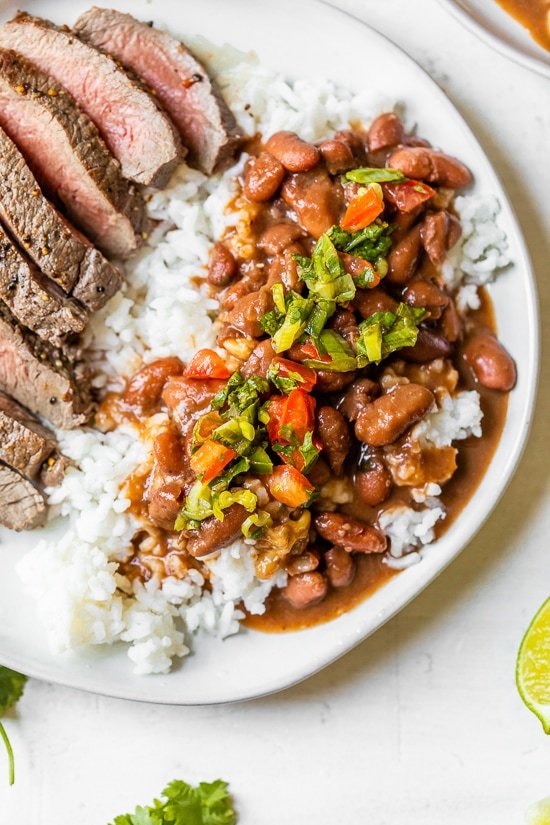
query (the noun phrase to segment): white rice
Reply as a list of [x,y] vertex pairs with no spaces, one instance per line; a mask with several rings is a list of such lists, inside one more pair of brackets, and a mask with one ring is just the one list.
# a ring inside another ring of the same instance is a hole
[[[28,592],[34,599],[53,652],[67,652],[83,646],[126,642],[135,673],[167,673],[174,658],[188,655],[191,635],[200,629],[222,638],[238,632],[241,600],[248,611],[259,614],[272,587],[285,585],[285,573],[261,582],[255,575],[252,547],[238,541],[208,563],[211,591],[204,592],[202,574],[193,570],[182,580],[167,578],[160,589],[153,578],[145,585],[130,582],[117,573],[117,564],[126,554],[137,525],[119,484],[144,460],[147,449],[130,426],[105,435],[91,429],[58,433],[62,451],[75,462],[60,486],[49,491],[52,519],[58,519],[58,534],[53,523],[17,568]],[[186,361],[199,348],[216,344],[212,318],[217,303],[196,287],[192,279],[204,273],[210,247],[226,227],[240,220],[239,214],[225,209],[235,190],[235,177],[241,170],[245,159],[221,176],[210,179],[182,165],[166,190],[150,195],[149,214],[162,223],[140,255],[127,266],[127,284],[93,320],[86,341],[102,374],[97,386],[116,386],[146,362],[175,353]],[[211,67],[242,127],[249,134],[289,129],[299,132],[304,138],[317,141],[356,120],[368,121],[381,111],[393,108],[392,102],[367,88],[356,95],[325,80],[289,82],[232,49],[217,50],[203,41],[195,45]],[[506,239],[496,225],[498,204],[494,198],[477,196],[456,199],[466,232],[445,275],[455,287],[463,281],[462,293],[468,306],[475,302],[477,285],[487,282],[506,261]],[[403,566],[419,559],[418,553],[410,551],[433,540],[435,523],[444,516],[436,484],[414,494],[421,509],[404,507],[385,512],[379,522],[393,542],[390,563]],[[481,433],[477,393],[459,393],[417,426],[419,437],[438,445]]]
[[440,448],[450,445],[454,441],[466,439],[470,436],[480,437],[482,433],[481,428],[481,422],[483,415],[480,406],[480,397],[476,391],[462,391],[453,396],[449,394],[444,396],[437,411],[428,414],[416,425],[412,432],[412,437],[417,439],[421,442],[428,442]]

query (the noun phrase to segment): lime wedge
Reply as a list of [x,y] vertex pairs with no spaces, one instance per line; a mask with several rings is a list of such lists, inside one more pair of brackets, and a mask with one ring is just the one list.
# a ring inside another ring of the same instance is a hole
[[526,825],[550,825],[550,796],[530,806],[527,812]]
[[518,655],[516,669],[516,681],[519,692],[525,704],[540,720],[546,733],[550,735],[550,598],[541,607],[534,617],[523,638]]

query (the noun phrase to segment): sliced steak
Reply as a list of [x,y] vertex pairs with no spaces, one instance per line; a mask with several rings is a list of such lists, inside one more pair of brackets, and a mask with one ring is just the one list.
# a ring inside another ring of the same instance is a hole
[[46,516],[46,503],[43,495],[32,482],[7,465],[0,464],[0,521],[5,527],[18,531],[35,528],[45,523]]
[[98,48],[104,49],[139,76],[152,88],[178,128],[189,153],[190,162],[208,174],[221,167],[233,158],[242,139],[242,135],[231,112],[205,70],[180,40],[137,20],[130,15],[113,10],[94,7],[79,18],[74,28],[80,37]]
[[0,461],[12,468],[29,479],[35,481],[39,478],[43,464],[57,451],[57,445],[53,434],[40,424],[38,420],[19,404],[4,393],[0,392]]
[[182,155],[181,141],[171,121],[141,84],[129,76],[111,56],[82,41],[66,27],[59,27],[48,21],[20,12],[0,29],[0,45],[13,49],[65,87],[81,108],[96,125],[112,153],[121,163],[123,175],[139,183],[163,186]]
[[65,338],[80,333],[87,323],[87,312],[79,303],[66,296],[56,284],[40,272],[30,259],[26,256],[0,228],[0,297],[20,323],[54,345],[59,347]]
[[79,364],[73,363],[63,351],[52,347],[32,333],[20,328],[7,308],[0,303],[0,388],[29,409],[47,419],[60,428],[70,429],[85,423],[93,412],[89,383],[83,367]]
[[105,254],[126,257],[137,248],[148,228],[143,198],[137,186],[122,178],[120,165],[110,153],[92,121],[80,110],[72,98],[58,83],[11,50],[0,49],[0,125],[19,148],[33,172],[48,194],[58,198],[70,220],[88,236]]
[[4,131],[0,127],[0,218],[44,274],[56,282],[63,291],[78,299],[91,311],[100,308],[120,287],[122,275],[112,264],[63,218],[44,196],[35,178],[20,152]]

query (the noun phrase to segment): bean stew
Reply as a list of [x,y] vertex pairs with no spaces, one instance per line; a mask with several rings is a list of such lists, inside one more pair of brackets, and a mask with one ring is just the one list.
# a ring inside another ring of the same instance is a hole
[[[482,289],[480,307],[473,309],[459,300],[444,270],[463,233],[454,205],[455,192],[470,185],[473,176],[461,161],[431,147],[428,141],[407,133],[397,114],[386,112],[365,129],[358,126],[314,145],[287,131],[249,142],[249,156],[232,207],[239,217],[212,248],[206,279],[219,303],[217,349],[200,349],[187,364],[174,355],[144,366],[118,395],[107,396],[98,415],[98,424],[108,430],[126,417],[139,424],[152,447],[149,458],[126,484],[133,511],[144,525],[120,571],[129,577],[181,577],[236,540],[244,541],[261,580],[285,571],[287,584],[271,593],[264,616],[247,617],[250,626],[264,630],[295,629],[329,619],[350,608],[394,574],[416,545],[400,539],[395,524],[400,512],[419,514],[436,500],[441,511],[432,527],[437,538],[456,518],[479,484],[498,442],[516,372],[515,363],[498,340],[489,297]],[[483,417],[483,436],[474,425],[456,423],[478,392]],[[448,410],[456,428],[448,436],[442,423]]]

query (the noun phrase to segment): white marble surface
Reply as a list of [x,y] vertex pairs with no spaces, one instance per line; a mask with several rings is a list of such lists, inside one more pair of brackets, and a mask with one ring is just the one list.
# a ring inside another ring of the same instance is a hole
[[[222,777],[230,782],[240,810],[240,825],[367,823],[423,825],[519,825],[529,802],[550,794],[550,742],[519,700],[514,683],[514,659],[524,627],[537,607],[550,593],[547,562],[550,519],[548,473],[550,426],[548,419],[550,389],[545,360],[535,426],[520,468],[491,520],[458,560],[407,609],[345,658],[303,684],[277,696],[245,704],[222,707],[174,708],[135,704],[92,696],[32,681],[18,710],[7,722],[17,757],[17,784],[8,790],[0,772],[0,824],[26,825],[107,825],[113,816],[150,801],[170,779],[180,777],[192,781]],[[545,349],[548,358],[550,279],[550,82],[504,59],[457,25],[434,0],[339,0],[338,5],[370,23],[405,49],[436,79],[467,119],[500,174],[514,202],[531,251],[539,281]]]

